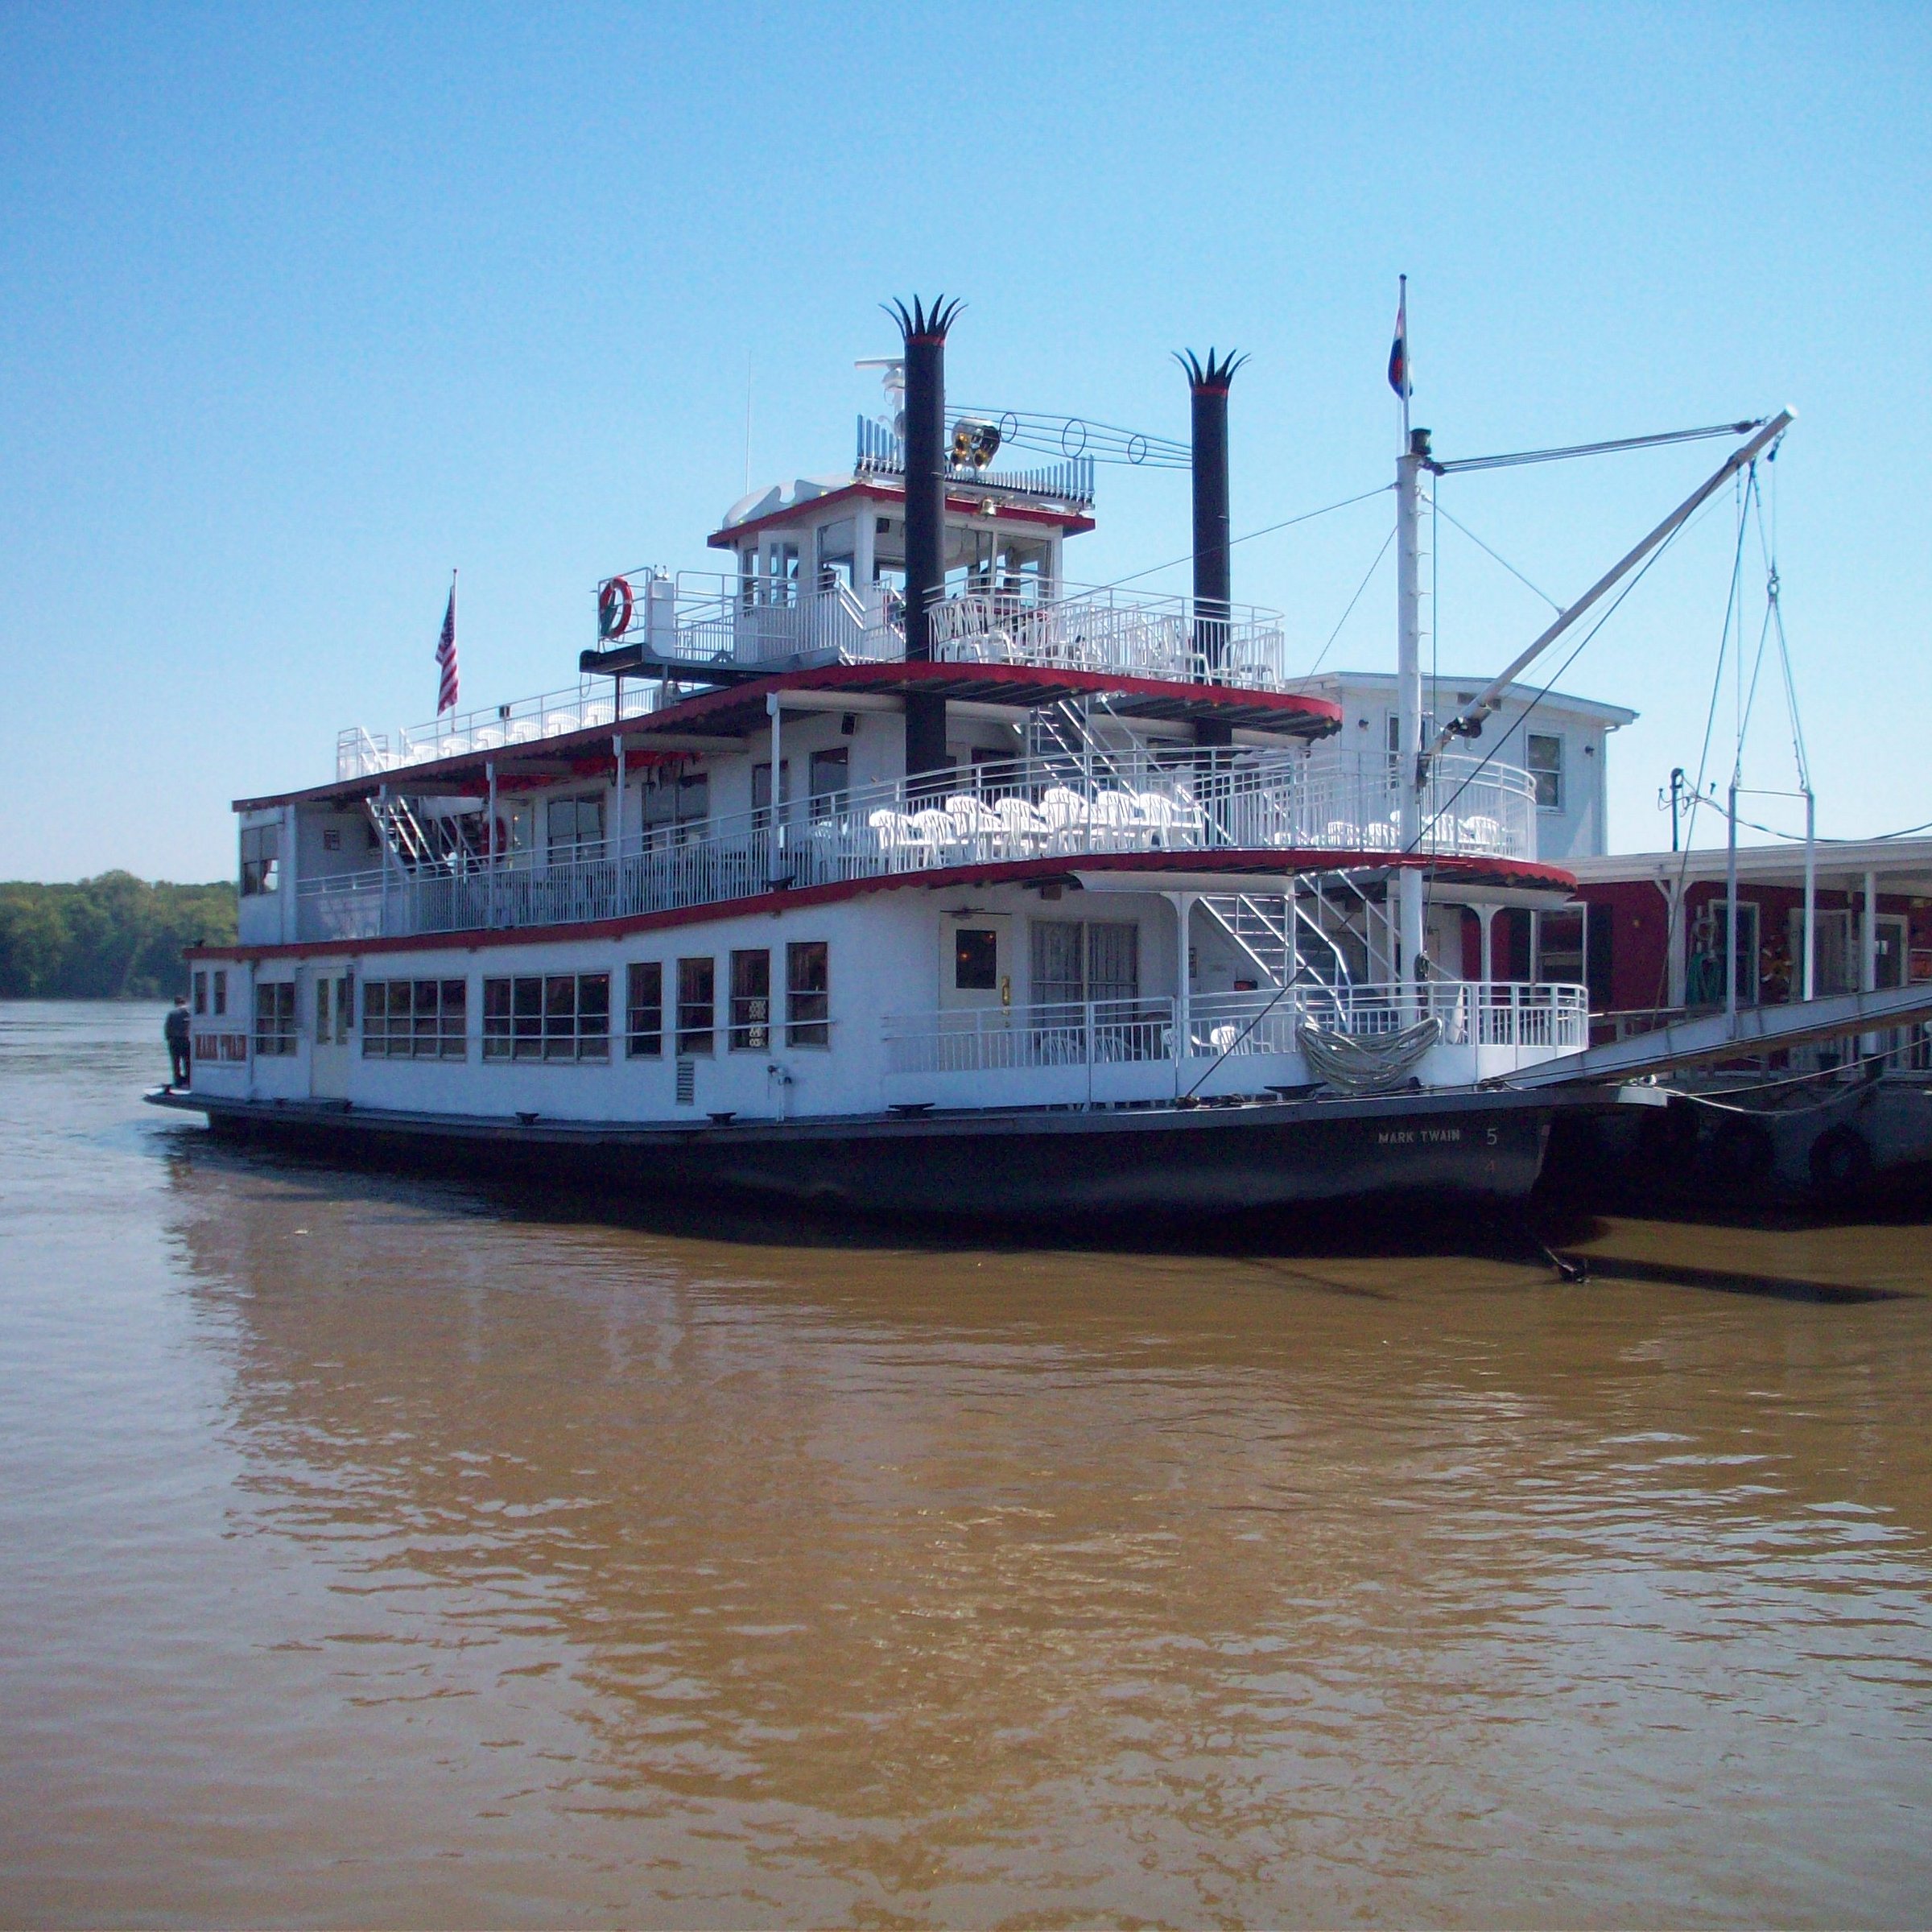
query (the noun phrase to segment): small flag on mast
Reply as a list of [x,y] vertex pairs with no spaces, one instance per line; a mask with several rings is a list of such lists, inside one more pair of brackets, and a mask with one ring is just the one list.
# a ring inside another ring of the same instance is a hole
[[456,575],[454,572],[444,617],[435,657],[440,673],[437,716],[440,716],[444,710],[455,710],[459,698],[459,676],[456,632]]
[[1394,336],[1390,352],[1388,367],[1388,379],[1390,387],[1397,396],[1406,401],[1411,396],[1406,341],[1406,275],[1401,279]]

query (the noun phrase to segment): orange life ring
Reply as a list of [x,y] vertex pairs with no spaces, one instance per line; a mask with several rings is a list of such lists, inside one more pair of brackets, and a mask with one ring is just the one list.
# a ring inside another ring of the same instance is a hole
[[600,638],[606,642],[621,638],[630,628],[634,608],[634,591],[626,579],[620,576],[607,580],[600,588],[598,605]]

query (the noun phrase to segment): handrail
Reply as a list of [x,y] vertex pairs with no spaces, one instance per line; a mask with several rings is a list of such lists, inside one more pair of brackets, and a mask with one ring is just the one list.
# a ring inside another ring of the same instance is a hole
[[[1395,852],[1394,782],[1384,758],[1238,749],[1202,770],[1191,749],[1112,754],[1106,771],[1084,777],[1038,761],[949,769],[805,801],[644,832],[571,849],[571,857],[488,861],[452,842],[449,855],[417,866],[305,877],[297,886],[298,923],[306,939],[572,923],[724,901],[768,892],[959,865],[1050,858],[1073,863],[1090,854],[1212,849],[1333,851],[1360,865],[1362,853]],[[1439,760],[1441,782],[1460,810],[1441,809],[1425,822],[1422,850],[1498,857],[1534,857],[1534,792],[1527,774],[1491,763],[1458,795],[1458,760]]]
[[1298,986],[1278,993],[1245,993],[1190,996],[1184,1038],[1176,1023],[1177,1001],[1170,996],[1093,1001],[1042,1002],[1019,1006],[935,1009],[886,1016],[881,1023],[889,1073],[964,1073],[1203,1057],[1220,1059],[1300,1054],[1300,1027],[1362,1038],[1399,1034],[1424,1017],[1440,1022],[1442,1045],[1567,1052],[1587,1044],[1587,993],[1580,985],[1451,980],[1413,985]]

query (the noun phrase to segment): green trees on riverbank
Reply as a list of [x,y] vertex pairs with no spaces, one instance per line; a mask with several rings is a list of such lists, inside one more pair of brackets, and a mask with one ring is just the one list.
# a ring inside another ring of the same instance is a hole
[[180,952],[186,944],[232,943],[236,935],[236,891],[230,881],[200,885],[147,882],[121,870],[74,884],[0,882],[0,997],[157,997],[186,990],[187,974]]

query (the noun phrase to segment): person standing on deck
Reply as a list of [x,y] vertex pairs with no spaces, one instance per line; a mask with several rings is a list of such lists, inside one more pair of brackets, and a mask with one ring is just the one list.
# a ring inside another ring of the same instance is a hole
[[190,1018],[185,996],[178,995],[163,1023],[163,1032],[171,1060],[170,1088],[188,1085],[190,1077]]

